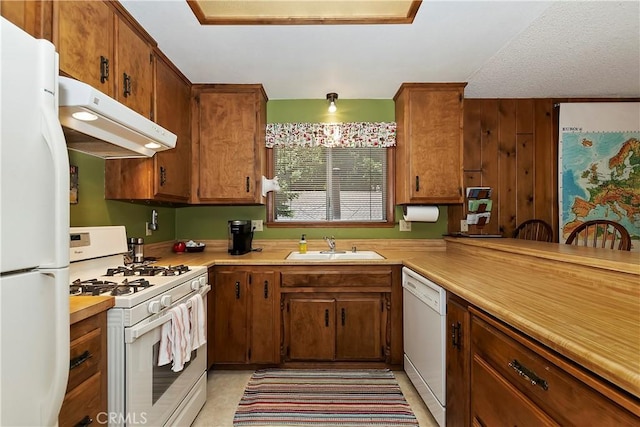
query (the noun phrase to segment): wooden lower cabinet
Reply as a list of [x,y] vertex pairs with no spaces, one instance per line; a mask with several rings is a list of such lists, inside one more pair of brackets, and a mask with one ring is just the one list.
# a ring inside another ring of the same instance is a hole
[[448,292],[446,316],[447,320],[446,347],[446,423],[447,427],[463,427],[469,425],[470,377],[469,355],[470,351],[470,319],[467,302]]
[[[471,425],[484,426],[516,425],[521,426],[587,425],[610,426],[639,426],[638,401],[621,392],[613,386],[559,355],[474,307],[469,307],[470,319],[470,411]],[[447,416],[458,417],[448,405]],[[456,358],[455,354],[448,354],[448,358]]]
[[70,334],[70,370],[66,393],[59,416],[59,423],[60,427],[71,426],[82,426],[97,422],[99,414],[107,414],[107,354],[106,311],[71,325]]
[[281,340],[281,359],[283,364],[308,364],[334,362],[339,363],[376,363],[399,367],[402,362],[402,290],[400,280],[400,266],[378,265],[308,265],[283,267],[280,274]]
[[277,290],[276,275],[272,269],[237,267],[215,267],[210,274],[210,281],[213,285],[213,292],[208,301],[209,326],[208,331],[208,365],[239,364],[277,364],[279,344],[276,334],[277,330],[275,303]]
[[290,293],[283,297],[282,314],[284,330],[284,360],[289,361],[385,361],[389,351],[385,347],[387,342],[388,320],[386,307],[390,297],[388,293],[368,294],[304,294]]

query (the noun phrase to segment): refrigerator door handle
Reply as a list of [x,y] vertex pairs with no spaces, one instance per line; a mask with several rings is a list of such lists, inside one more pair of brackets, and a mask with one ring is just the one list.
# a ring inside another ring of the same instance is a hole
[[55,339],[55,348],[49,357],[53,358],[52,363],[53,370],[51,373],[52,379],[49,392],[46,395],[50,397],[41,403],[41,409],[42,420],[48,422],[48,425],[57,425],[59,412],[61,406],[65,395],[69,372],[70,348],[70,339],[69,294],[69,273],[68,268],[53,270],[41,270],[41,273],[52,277],[54,281],[53,286],[55,287],[54,296],[54,318],[51,323],[54,329]]
[[[51,264],[44,264],[40,266],[43,268],[54,268],[69,265],[69,229],[66,225],[70,224],[70,217],[68,208],[70,183],[69,164],[65,138],[60,124],[54,109],[43,105],[41,109],[43,121],[42,133],[51,155],[54,172],[54,184],[55,198],[56,202],[53,211],[55,223],[62,225],[53,229],[55,247],[60,249],[55,252],[54,258]],[[68,291],[66,296],[68,299]]]

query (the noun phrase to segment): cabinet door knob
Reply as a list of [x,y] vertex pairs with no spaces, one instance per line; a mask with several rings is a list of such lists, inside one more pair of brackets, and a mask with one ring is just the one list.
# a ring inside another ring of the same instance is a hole
[[107,57],[101,56],[100,59],[100,79],[101,83],[105,83],[108,80],[109,76],[109,61]]
[[240,283],[241,282],[237,281],[235,283],[235,289],[236,299],[240,299]]

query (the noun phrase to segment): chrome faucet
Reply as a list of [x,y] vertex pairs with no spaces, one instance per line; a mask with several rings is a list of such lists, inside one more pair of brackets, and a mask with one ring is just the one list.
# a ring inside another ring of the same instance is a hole
[[327,237],[326,236],[322,238],[325,240],[329,247],[329,252],[333,253],[334,251],[335,253],[335,245],[336,247],[335,236]]

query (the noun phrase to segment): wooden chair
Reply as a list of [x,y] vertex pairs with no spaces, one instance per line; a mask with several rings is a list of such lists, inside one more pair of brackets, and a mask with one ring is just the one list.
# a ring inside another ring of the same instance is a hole
[[547,242],[553,242],[553,231],[551,225],[542,220],[536,219],[530,219],[520,224],[514,231],[512,235],[513,238],[529,240],[533,240]]
[[582,246],[587,246],[629,251],[631,248],[631,239],[629,233],[621,224],[607,220],[591,220],[581,224],[572,231],[566,240],[566,244],[570,244]]

